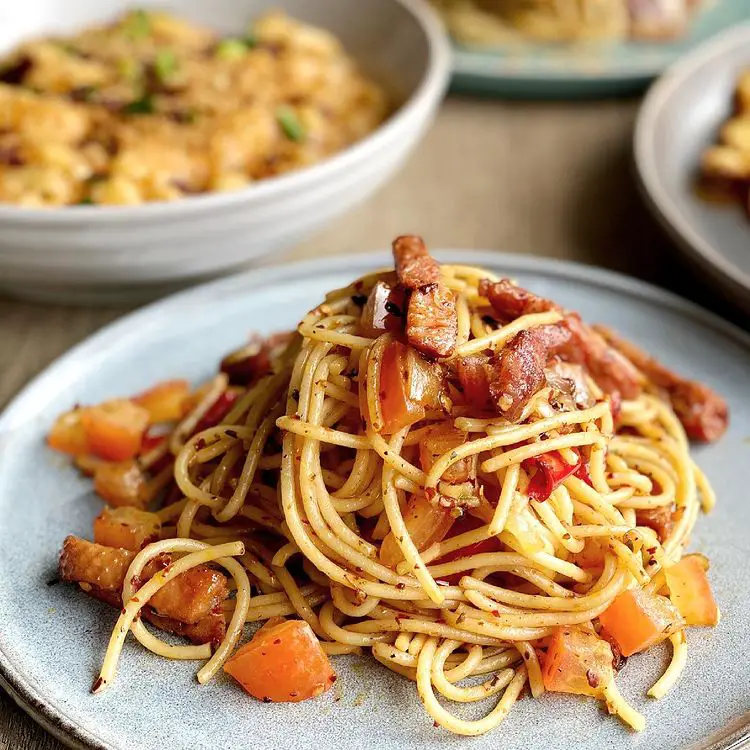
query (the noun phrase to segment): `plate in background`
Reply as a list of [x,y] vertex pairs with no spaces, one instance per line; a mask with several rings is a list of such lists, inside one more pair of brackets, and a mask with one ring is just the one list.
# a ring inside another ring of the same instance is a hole
[[453,88],[458,91],[521,98],[547,98],[558,99],[624,95],[640,92],[677,59],[719,32],[750,19],[750,0],[714,0],[713,4],[694,18],[689,32],[684,38],[667,43],[627,42],[617,43],[581,44],[565,47],[533,43],[516,43],[480,50],[457,44],[454,59]]
[[720,204],[701,199],[694,188],[703,148],[714,142],[720,125],[731,112],[735,80],[742,69],[750,66],[750,23],[721,34],[675,65],[648,93],[637,121],[634,146],[637,173],[643,193],[650,208],[679,246],[733,302],[750,312],[750,218],[738,203]]
[[[245,340],[251,328],[263,333],[290,327],[328,291],[390,261],[390,254],[367,255],[344,261],[340,258],[259,270],[199,287],[139,311],[102,330],[53,364],[16,398],[0,418],[0,677],[33,718],[75,747],[99,750],[220,750],[252,744],[255,750],[294,750],[319,746],[365,750],[491,749],[501,745],[537,750],[599,750],[606,747],[657,747],[663,750],[726,750],[749,730],[741,718],[750,708],[750,661],[741,657],[750,638],[750,573],[746,564],[750,506],[746,501],[750,450],[746,440],[750,414],[746,383],[750,364],[750,337],[708,313],[662,290],[612,273],[569,263],[484,252],[436,253],[510,274],[536,291],[580,310],[585,317],[613,325],[676,368],[711,383],[728,398],[733,415],[729,431],[719,443],[693,451],[718,492],[718,508],[696,526],[693,545],[712,556],[712,582],[724,615],[718,629],[690,629],[688,664],[676,688],[660,701],[646,699],[645,691],[667,664],[667,646],[630,659],[618,682],[623,693],[648,718],[647,732],[639,738],[594,703],[577,697],[554,695],[520,701],[501,728],[471,741],[434,729],[418,699],[414,685],[365,657],[336,657],[342,699],[334,702],[332,694],[300,704],[263,704],[249,698],[223,674],[204,687],[195,683],[195,663],[162,660],[128,639],[114,685],[101,696],[89,692],[117,613],[66,585],[45,586],[55,574],[58,550],[66,533],[88,535],[101,503],[67,460],[45,449],[43,437],[56,415],[78,402],[95,402],[111,396],[136,392],[156,381],[173,377],[205,378],[214,372],[221,356]],[[482,703],[469,710],[487,711]]]

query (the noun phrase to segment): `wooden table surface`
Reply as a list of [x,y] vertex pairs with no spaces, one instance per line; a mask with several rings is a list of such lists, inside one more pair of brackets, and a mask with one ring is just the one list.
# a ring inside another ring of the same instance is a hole
[[[638,105],[636,100],[577,103],[514,103],[452,98],[445,103],[433,128],[400,174],[374,197],[320,235],[296,249],[291,256],[299,258],[388,247],[392,237],[408,232],[422,233],[432,247],[490,248],[573,260],[612,268],[668,287],[743,324],[737,314],[725,308],[720,296],[695,279],[648,215],[637,194],[631,169],[631,133]],[[35,374],[79,340],[126,312],[128,308],[87,309],[34,305],[0,299],[0,408]],[[39,728],[0,690],[0,750],[59,750],[62,745]]]

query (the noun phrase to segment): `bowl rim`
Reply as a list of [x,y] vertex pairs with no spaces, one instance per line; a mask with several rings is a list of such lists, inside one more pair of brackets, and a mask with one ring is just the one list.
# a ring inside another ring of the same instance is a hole
[[671,192],[664,181],[656,159],[654,138],[657,122],[675,94],[695,73],[739,47],[746,47],[750,41],[750,23],[743,23],[717,35],[671,66],[663,76],[653,84],[645,97],[637,118],[633,138],[633,155],[640,189],[650,209],[670,236],[691,259],[731,290],[735,297],[746,295],[750,289],[750,276],[726,258],[697,230],[672,198]]
[[176,220],[218,209],[232,208],[253,201],[274,200],[289,190],[304,189],[319,181],[325,180],[337,172],[355,167],[360,160],[384,147],[413,117],[419,119],[419,112],[440,100],[447,88],[452,66],[452,51],[442,20],[426,0],[389,0],[400,7],[415,20],[427,43],[427,57],[424,75],[410,95],[387,120],[365,137],[343,150],[316,164],[273,177],[266,178],[238,191],[226,193],[217,192],[183,197],[174,201],[154,201],[136,205],[90,206],[65,206],[49,209],[22,207],[12,204],[0,204],[0,223],[11,224],[68,225],[99,223],[129,223],[135,221]]

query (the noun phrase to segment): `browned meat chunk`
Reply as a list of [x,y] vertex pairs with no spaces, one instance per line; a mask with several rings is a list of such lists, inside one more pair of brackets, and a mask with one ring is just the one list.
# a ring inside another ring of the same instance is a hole
[[396,238],[393,242],[392,247],[396,270],[399,282],[408,289],[415,290],[431,285],[437,285],[440,280],[440,266],[430,255],[421,237],[413,235],[407,235]]
[[670,505],[649,509],[642,509],[636,510],[636,525],[650,528],[655,531],[660,541],[663,543],[672,531],[674,523],[673,516],[673,507]]
[[161,629],[186,638],[197,644],[210,643],[214,646],[218,645],[224,637],[226,629],[226,622],[222,612],[218,611],[207,615],[194,623],[185,623],[173,618],[164,617],[152,612],[146,612],[143,617]]
[[[212,612],[194,623],[185,623],[175,619],[162,616],[156,613],[147,605],[140,610],[143,618],[161,629],[184,637],[197,644],[210,643],[215,646],[219,644],[223,638],[226,630],[226,623],[223,613],[219,611]],[[121,594],[116,591],[107,591],[81,584],[82,588],[87,594],[108,604],[119,610],[122,606]]]
[[479,292],[488,299],[496,313],[504,320],[510,321],[527,314],[556,311],[564,316],[565,323],[572,335],[568,343],[559,349],[558,354],[563,360],[584,365],[597,384],[608,393],[619,393],[626,398],[635,398],[640,393],[642,378],[635,368],[597,333],[583,322],[577,314],[569,313],[553,302],[532,293],[515,285],[506,278],[498,282],[480,281]]
[[689,438],[696,441],[711,442],[717,440],[726,430],[729,420],[728,406],[723,398],[706,386],[699,382],[687,380],[672,372],[652,357],[604,326],[597,326],[597,331],[607,342],[610,346],[615,348],[634,365],[655,388],[664,392],[670,401],[673,409],[683,426]]
[[495,407],[492,402],[489,383],[491,371],[490,360],[486,355],[474,355],[458,358],[455,363],[455,370],[463,393],[467,403],[480,411],[489,410],[495,411]]
[[550,325],[522,331],[515,336],[501,351],[495,361],[489,380],[490,394],[501,415],[512,422],[518,420],[523,410],[533,396],[546,385],[545,367],[550,355],[566,343],[570,336],[569,330],[561,326]]
[[408,342],[417,350],[430,357],[447,357],[454,353],[457,339],[458,326],[455,294],[441,283],[414,291],[411,295],[408,306],[406,331]]
[[[205,566],[200,566],[187,571],[170,581],[151,598],[149,605],[161,615],[179,620],[185,623],[195,623],[220,607],[227,594],[226,579],[224,575]],[[70,536],[65,539],[60,559],[60,572],[62,580],[82,583],[102,591],[121,592],[127,570],[136,553],[131,551],[107,547]],[[155,561],[144,570],[140,585],[150,578],[159,568],[164,566],[165,561]]]
[[550,357],[568,342],[571,334],[564,325],[547,325],[519,332],[494,357],[474,356],[461,358],[456,363],[456,373],[467,401],[481,410],[490,408],[511,421],[517,421],[529,401],[547,382],[545,369]]

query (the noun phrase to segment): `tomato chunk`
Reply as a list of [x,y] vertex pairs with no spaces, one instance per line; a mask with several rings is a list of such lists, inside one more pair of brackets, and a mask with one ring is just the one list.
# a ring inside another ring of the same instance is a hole
[[[437,426],[428,432],[420,444],[420,463],[423,470],[427,473],[440,457],[461,445],[465,444],[468,434],[451,426]],[[442,476],[443,481],[454,484],[470,481],[476,477],[477,456],[469,456],[451,465]]]
[[522,466],[528,471],[534,471],[528,486],[528,494],[531,499],[539,501],[546,501],[554,490],[562,484],[566,478],[576,473],[581,465],[580,455],[576,464],[569,464],[558,451],[551,451],[544,454],[524,460]]
[[[456,520],[449,509],[436,502],[432,502],[422,495],[414,495],[409,500],[403,517],[410,537],[418,550],[422,551],[434,543],[443,540]],[[392,531],[383,540],[379,554],[380,561],[385,565],[393,567],[404,559],[397,540]]]
[[158,515],[128,506],[117,508],[107,508],[93,521],[94,541],[98,544],[135,551],[139,550],[148,543],[158,540],[161,527],[161,522]]
[[239,649],[224,665],[224,670],[236,680],[252,696],[266,702],[297,702],[319,696],[334,684],[336,676],[325,653],[309,625],[301,620],[292,620],[260,629],[249,643]]
[[82,408],[76,408],[59,416],[51,428],[47,438],[48,445],[55,450],[67,453],[75,456],[87,453],[89,449],[88,440],[81,421]]
[[570,626],[557,628],[551,638],[549,647],[543,661],[542,675],[545,687],[548,691],[587,695],[601,699],[605,687],[614,677],[612,664],[613,656],[610,645],[592,632]]
[[146,409],[149,413],[152,423],[175,421],[181,418],[185,401],[189,393],[189,383],[185,380],[172,380],[159,383],[133,398],[133,402]]
[[409,375],[406,364],[407,347],[400,342],[394,341],[387,345],[384,351],[381,366],[379,389],[379,396],[383,423],[382,432],[386,434],[392,434],[423,419],[426,413],[425,407],[411,398],[409,392]]
[[712,626],[717,624],[719,620],[719,611],[713,596],[706,573],[707,565],[707,560],[699,555],[688,555],[675,565],[665,569],[666,578],[671,600],[685,620],[687,625],[706,626]]
[[684,625],[682,618],[674,605],[665,597],[638,589],[629,589],[619,594],[612,603],[599,617],[601,624],[613,638],[624,656],[628,656],[646,649],[664,640]]
[[90,452],[108,461],[123,461],[135,457],[140,451],[144,433],[149,423],[149,412],[144,408],[126,399],[115,399],[96,406],[83,409],[80,418],[87,439]]
[[130,506],[142,508],[147,504],[148,500],[145,492],[146,486],[146,480],[138,464],[132,460],[114,463],[104,462],[96,466],[94,473],[94,488],[97,494],[108,503],[115,507]]

